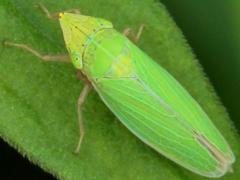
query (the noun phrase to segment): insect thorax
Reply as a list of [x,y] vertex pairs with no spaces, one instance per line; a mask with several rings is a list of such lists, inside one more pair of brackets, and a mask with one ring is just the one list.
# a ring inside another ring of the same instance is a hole
[[83,57],[83,72],[87,75],[90,80],[95,80],[102,77],[114,78],[121,77],[132,77],[133,61],[132,55],[131,53],[132,45],[127,38],[123,36],[113,29],[107,29],[101,31],[94,37],[86,48]]

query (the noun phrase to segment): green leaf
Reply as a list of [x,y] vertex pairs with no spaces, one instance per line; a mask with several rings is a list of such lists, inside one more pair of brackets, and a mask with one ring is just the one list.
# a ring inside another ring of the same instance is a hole
[[[78,157],[72,153],[78,139],[78,129],[76,107],[76,102],[82,87],[82,83],[76,79],[76,71],[71,64],[48,62],[43,62],[32,55],[19,49],[6,47],[0,45],[0,133],[1,137],[31,161],[60,179],[145,179],[205,179],[186,170],[160,155],[135,137],[120,123],[103,103],[95,92],[91,93],[85,106],[84,111],[86,135],[82,145],[81,153]],[[240,147],[239,138],[223,106],[222,106],[180,31],[162,5],[151,0],[114,0],[100,0],[96,1],[90,0],[70,1],[45,1],[45,5],[53,12],[74,8],[80,8],[83,14],[102,17],[112,21],[117,29],[121,31],[126,27],[133,27],[136,31],[141,23],[147,24],[138,46],[142,49],[175,76],[189,91],[195,99],[199,102],[228,141],[237,157],[240,155]],[[7,39],[20,43],[25,43],[46,54],[62,54],[66,52],[58,22],[48,20],[34,5],[39,1],[22,1],[13,0],[0,2],[0,33],[2,39]],[[234,167],[235,173],[227,174],[223,179],[236,179],[240,176],[237,171],[240,165],[237,160]]]

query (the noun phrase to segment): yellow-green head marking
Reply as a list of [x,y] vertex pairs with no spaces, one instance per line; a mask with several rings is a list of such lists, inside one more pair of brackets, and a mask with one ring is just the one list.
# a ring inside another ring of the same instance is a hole
[[100,18],[98,18],[87,16],[68,13],[61,13],[59,14],[60,24],[62,29],[65,42],[73,63],[74,65],[77,69],[81,69],[82,67],[82,58],[84,51],[87,46],[92,40],[93,39],[95,34],[103,29],[112,28],[112,23]]

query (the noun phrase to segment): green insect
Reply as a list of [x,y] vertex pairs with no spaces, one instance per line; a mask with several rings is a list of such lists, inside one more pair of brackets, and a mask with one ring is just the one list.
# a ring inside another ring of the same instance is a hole
[[[43,56],[36,51],[23,44],[17,44],[9,42],[5,42],[6,45],[16,46],[31,52],[40,58],[47,61],[61,60],[62,61],[72,61],[73,65],[79,70],[86,83],[80,95],[78,102],[78,113],[80,129],[80,137],[75,152],[79,152],[84,133],[81,108],[92,86],[107,106],[126,127],[141,140],[161,154],[180,165],[200,175],[210,177],[218,177],[223,176],[226,172],[231,170],[231,166],[235,160],[234,156],[229,146],[223,137],[200,106],[182,86],[169,73],[156,63],[125,36],[114,29],[112,23],[104,19],[92,17],[71,13],[59,13],[58,15],[66,46],[69,53],[70,59],[66,56]],[[49,17],[55,17],[50,15],[46,8],[41,5],[41,7]],[[125,31],[125,35],[130,33],[129,29]],[[135,39],[139,38],[142,28]]]

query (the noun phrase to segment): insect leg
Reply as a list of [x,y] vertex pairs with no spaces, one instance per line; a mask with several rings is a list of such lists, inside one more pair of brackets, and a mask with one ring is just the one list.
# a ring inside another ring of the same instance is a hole
[[82,90],[78,99],[77,110],[78,108],[78,115],[79,129],[80,133],[79,131],[79,139],[78,143],[74,152],[77,154],[79,154],[81,146],[81,145],[84,135],[85,132],[84,131],[83,119],[82,112],[82,108],[86,99],[86,98],[88,95],[91,89],[91,86],[87,83],[86,82]]
[[67,62],[71,62],[70,59],[71,58],[67,55],[43,55],[36,50],[32,48],[25,44],[19,44],[7,41],[6,42],[5,40],[4,45],[9,46],[11,46],[16,47],[22,49],[31,53],[39,58],[44,61],[56,61]]
[[125,28],[123,31],[123,35],[124,35],[134,42],[135,43],[137,43],[139,40],[143,31],[145,25],[143,23],[139,28],[137,34],[135,34],[131,28]]
[[[55,13],[50,13],[48,9],[41,3],[38,3],[37,5],[45,14],[49,19],[54,19],[52,20],[57,19],[59,18],[59,12]],[[68,12],[77,14],[81,14],[79,9],[70,9],[63,12]]]

